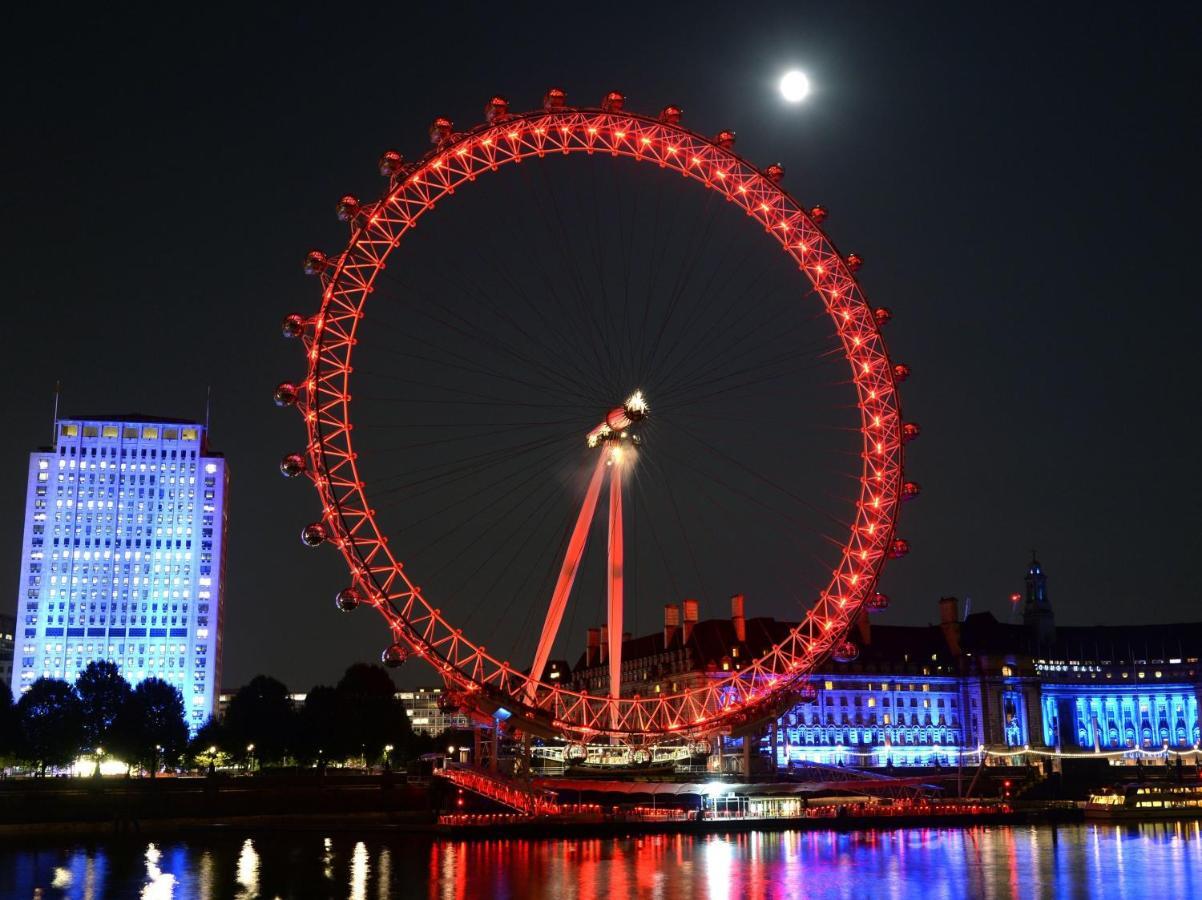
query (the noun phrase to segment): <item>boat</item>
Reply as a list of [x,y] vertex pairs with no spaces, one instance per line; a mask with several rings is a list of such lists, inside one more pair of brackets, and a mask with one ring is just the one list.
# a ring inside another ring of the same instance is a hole
[[1104,792],[1090,795],[1083,807],[1085,819],[1110,820],[1142,820],[1202,818],[1202,781],[1185,783],[1139,783],[1122,785]]

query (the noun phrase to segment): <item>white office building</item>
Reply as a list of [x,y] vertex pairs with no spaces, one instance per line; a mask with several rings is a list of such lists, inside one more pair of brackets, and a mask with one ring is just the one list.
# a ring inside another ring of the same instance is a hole
[[189,727],[194,731],[213,713],[220,684],[223,612],[223,569],[228,471],[223,457],[207,452],[205,426],[191,422],[120,414],[57,421],[55,446],[31,453],[18,598],[12,689],[16,697],[41,676],[72,680],[91,660],[106,659],[117,663],[131,684],[156,676],[176,686],[183,695]]

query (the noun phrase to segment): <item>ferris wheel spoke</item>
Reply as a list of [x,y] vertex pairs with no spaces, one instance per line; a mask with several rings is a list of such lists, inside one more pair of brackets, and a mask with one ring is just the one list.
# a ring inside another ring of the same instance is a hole
[[826,518],[834,524],[844,529],[849,529],[851,524],[840,519],[833,514],[775,480],[761,473],[740,459],[711,444],[682,425],[677,425],[678,430],[710,453],[724,462],[734,466],[752,476],[752,477],[805,507]]
[[677,274],[676,282],[670,294],[664,315],[655,331],[655,336],[645,356],[640,356],[641,363],[640,368],[645,370],[656,357],[665,331],[669,325],[688,286],[696,272],[697,262],[706,248],[714,221],[713,211],[709,208],[707,203],[707,215],[698,218],[694,224],[695,228],[704,224],[700,241],[693,241],[691,248]]
[[[434,491],[446,489],[448,485],[460,483],[470,478],[478,477],[484,472],[512,461],[512,456],[507,453],[496,453],[489,456],[486,460],[475,462],[468,466],[462,466],[405,484],[381,489],[377,491],[378,495],[398,495],[380,506],[385,508],[401,503],[409,503]],[[526,464],[530,467],[545,465],[561,453],[558,440],[548,440],[537,445],[540,448],[552,448],[532,462]],[[423,489],[407,494],[402,493],[410,488],[419,486]]]
[[[728,305],[725,312],[745,306],[744,302],[768,273],[767,267],[760,267],[751,279],[747,280],[742,277],[742,269],[753,253],[749,246],[744,252],[739,264],[731,270],[724,280],[713,278],[707,280],[694,304],[693,314],[684,322],[662,354],[656,374],[656,394],[662,384],[670,384],[673,373],[686,360],[695,359],[699,356],[709,359],[714,353],[707,349],[713,342],[714,337],[723,333],[719,330],[722,317],[706,326],[705,321],[715,301],[726,295],[731,283],[737,279],[743,284],[742,289]],[[734,246],[728,245],[723,254],[729,254]],[[750,308],[755,304],[748,304],[745,308]]]
[[476,608],[489,602],[494,588],[510,570],[510,566],[501,568],[489,588],[480,592],[472,592],[468,589],[473,580],[501,554],[509,552],[514,541],[522,538],[515,550],[520,551],[537,531],[531,524],[553,504],[559,494],[553,486],[544,482],[537,491],[541,498],[539,502],[530,504],[530,509],[515,525],[508,521],[503,522],[504,531],[499,539],[491,541],[492,549],[475,567],[464,575],[456,587],[447,591],[448,600],[453,600],[470,593],[473,598],[470,608]]
[[[423,350],[433,350],[437,355],[389,346],[385,348],[388,352],[397,354],[407,361],[413,361],[485,376],[497,380],[521,385],[534,390],[559,392],[578,399],[571,405],[580,406],[580,400],[589,401],[588,395],[551,385],[541,384],[482,365],[476,360],[427,339],[421,343]],[[373,343],[367,346],[380,346]]]
[[[489,606],[494,612],[492,626],[496,626],[507,619],[510,611],[519,598],[532,596],[539,597],[549,596],[551,592],[552,563],[563,551],[568,539],[568,527],[571,517],[571,508],[565,507],[558,519],[544,519],[553,526],[540,528],[537,519],[535,526],[526,529],[524,539],[514,555],[532,543],[543,547],[532,564],[524,567],[526,572],[510,593],[505,604],[471,604],[464,622],[465,628],[478,612]],[[480,596],[491,597],[495,595],[503,579],[510,571],[510,567],[499,571]],[[537,604],[526,603],[526,618],[518,634],[528,636],[529,621]],[[526,590],[535,572],[542,572],[543,589],[532,592]],[[549,496],[553,499],[559,497],[558,491],[551,490]],[[516,648],[511,648],[510,658],[515,658]]]
[[[476,543],[493,527],[530,499],[530,494],[526,489],[540,479],[544,481],[544,465],[532,464],[522,471],[528,476],[513,484],[494,499],[490,500],[484,511],[494,511],[492,518],[486,521],[484,514],[470,518],[465,518],[448,528],[414,551],[412,555],[416,559],[423,558],[437,547],[444,546],[448,539],[470,529],[466,543]],[[435,577],[455,561],[453,556],[447,563],[431,572],[427,577]]]
[[[713,377],[717,374],[728,373],[734,363],[752,356],[754,350],[767,351],[774,345],[787,345],[790,352],[803,356],[822,358],[829,352],[839,352],[833,338],[824,337],[808,341],[799,346],[791,341],[796,333],[804,328],[804,323],[798,321],[784,330],[774,323],[770,314],[741,333],[734,330],[739,323],[730,323],[729,329],[722,329],[723,340],[717,350],[707,351],[701,343],[689,349],[689,354],[696,362],[682,370],[673,370],[663,376],[664,392],[670,392],[683,387],[691,387],[704,377]],[[747,341],[754,336],[760,339],[757,344],[747,345]],[[662,389],[657,386],[657,395]]]
[[[553,337],[550,343],[538,340],[507,311],[505,303],[486,294],[478,281],[465,278],[461,263],[448,261],[436,247],[428,248],[428,258],[437,271],[441,282],[457,285],[461,298],[472,298],[477,301],[477,308],[506,323],[531,343],[555,356],[556,366],[545,368],[545,374],[563,381],[574,383],[578,389],[587,393],[595,385],[596,371],[581,367],[576,360],[577,354],[560,352],[560,348],[571,347],[565,331],[558,326],[555,318],[546,315],[539,304],[531,299],[520,278],[514,276],[503,255],[493,254],[486,242],[475,241],[476,251],[485,262],[487,268],[498,276],[491,284],[508,289],[536,318],[540,327]],[[440,301],[429,291],[416,292],[424,301],[463,321],[471,322]],[[523,217],[516,217],[515,221],[520,230],[526,231]],[[548,281],[544,284],[555,298],[554,284]],[[554,303],[556,309],[562,304]]]
[[[441,327],[473,340],[494,353],[516,360],[524,366],[540,372],[557,386],[558,390],[568,395],[595,402],[599,399],[600,393],[595,384],[591,385],[573,375],[567,361],[544,342],[538,341],[527,329],[517,328],[523,338],[548,356],[555,355],[557,367],[514,349],[513,342],[500,340],[495,332],[484,329],[424,292],[414,290],[413,293],[420,295],[426,304],[440,310],[447,318],[442,318],[416,304],[412,309],[419,315]],[[481,307],[503,321],[513,323],[513,318],[503,313],[503,304],[492,300],[477,289],[482,302]],[[459,354],[454,354],[459,360],[464,358]],[[400,279],[393,279],[396,283],[401,284]],[[457,324],[449,319],[459,320]],[[580,373],[587,378],[587,373]]]
[[[738,509],[709,489],[714,484],[711,480],[673,462],[673,474],[680,474],[690,482],[691,488],[687,495],[697,501],[691,511],[690,520],[721,542],[723,546],[735,547],[739,544],[738,533],[731,528],[731,523],[738,521]],[[794,593],[781,584],[779,571],[770,573],[756,572],[760,578],[769,573],[779,596],[790,596]],[[791,554],[798,548],[786,540],[786,545]],[[780,534],[782,529],[769,529],[768,534],[775,536]],[[787,519],[789,525],[797,524]]]
[[[550,243],[556,250],[559,259],[568,261],[568,282],[574,295],[574,303],[585,324],[582,330],[586,338],[586,344],[592,354],[594,367],[601,377],[613,372],[612,357],[603,360],[603,350],[607,356],[612,352],[598,337],[603,333],[601,325],[595,316],[577,266],[575,256],[567,242],[567,236],[570,232],[567,227],[554,191],[547,187],[545,194],[548,202],[544,202],[542,195],[536,190],[532,191],[532,195],[544,210],[549,206],[555,222],[545,215],[539,218],[547,230]],[[616,391],[620,388],[611,381],[606,381],[606,391]],[[546,175],[539,167],[538,173],[546,188]]]

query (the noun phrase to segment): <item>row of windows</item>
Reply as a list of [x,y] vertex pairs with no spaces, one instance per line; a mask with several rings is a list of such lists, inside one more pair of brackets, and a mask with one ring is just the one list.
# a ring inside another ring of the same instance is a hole
[[65,423],[60,425],[59,433],[61,437],[71,438],[80,436],[81,432],[84,438],[102,437],[108,439],[120,437],[125,440],[135,440],[139,438],[146,440],[173,440],[196,441],[199,437],[199,429],[195,427],[169,427],[161,429],[153,425],[126,425],[119,427],[115,425],[85,425],[81,426],[76,423]]

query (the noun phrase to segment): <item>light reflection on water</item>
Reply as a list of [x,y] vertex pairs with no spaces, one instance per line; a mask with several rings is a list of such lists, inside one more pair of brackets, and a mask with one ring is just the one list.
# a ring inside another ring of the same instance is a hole
[[875,898],[1046,897],[1202,897],[1202,824],[1196,823],[1013,828],[930,829],[872,832],[753,832],[748,834],[543,840],[433,841],[421,835],[381,835],[360,839],[304,833],[139,842],[108,840],[55,849],[51,844],[0,845],[0,897],[96,900],[112,897],[172,898],[176,900],[336,897],[384,900],[417,896],[453,900],[481,897],[547,897],[583,900],[607,898],[755,898],[871,896]]

